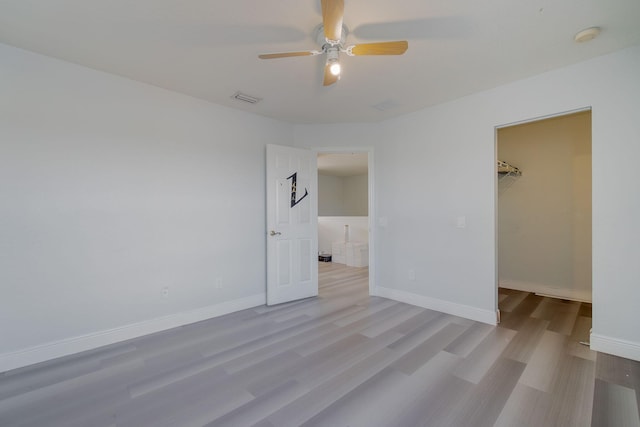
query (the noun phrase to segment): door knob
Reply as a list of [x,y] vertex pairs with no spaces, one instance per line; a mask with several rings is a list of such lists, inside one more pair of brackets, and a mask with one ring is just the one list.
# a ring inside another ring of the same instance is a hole
[[270,233],[271,236],[281,235],[281,232],[277,232],[273,230],[271,230]]

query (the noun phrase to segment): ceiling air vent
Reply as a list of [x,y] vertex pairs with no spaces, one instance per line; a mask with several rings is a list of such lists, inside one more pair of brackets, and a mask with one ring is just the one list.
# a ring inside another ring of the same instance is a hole
[[232,98],[237,100],[240,101],[251,104],[255,104],[262,100],[263,99],[255,97],[239,92],[239,91],[232,95]]
[[400,106],[401,105],[392,100],[386,100],[378,104],[374,105],[371,106],[371,107],[382,112],[388,111],[396,108]]

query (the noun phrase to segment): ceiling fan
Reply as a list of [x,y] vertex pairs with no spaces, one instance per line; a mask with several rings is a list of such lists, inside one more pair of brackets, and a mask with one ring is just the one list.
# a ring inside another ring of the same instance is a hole
[[264,54],[258,56],[262,59],[271,59],[301,56],[312,56],[326,54],[327,58],[324,69],[324,86],[332,85],[340,79],[341,67],[339,60],[339,53],[342,52],[350,56],[373,55],[402,55],[408,48],[408,41],[399,41],[359,44],[345,47],[344,43],[347,35],[347,29],[343,24],[344,0],[321,0],[323,24],[317,28],[317,40],[322,50],[289,52]]

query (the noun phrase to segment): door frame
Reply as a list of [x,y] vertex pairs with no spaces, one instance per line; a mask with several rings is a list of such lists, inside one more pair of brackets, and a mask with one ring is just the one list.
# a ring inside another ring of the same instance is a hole
[[354,153],[367,153],[368,157],[368,230],[369,240],[368,281],[369,295],[373,296],[377,295],[376,291],[375,274],[375,233],[376,231],[374,218],[375,196],[374,151],[374,147],[344,147],[319,147],[311,148],[316,154],[325,153],[339,154]]
[[[536,122],[574,114],[589,111],[591,112],[592,128],[593,131],[593,109],[591,105],[584,107],[545,115],[507,123],[494,126],[494,225],[495,237],[494,235],[495,263],[494,267],[495,275],[495,285],[494,289],[495,307],[497,315],[497,321],[500,322],[499,299],[499,238],[498,234],[499,206],[497,162],[498,158],[498,130],[500,129],[528,123]],[[593,261],[593,248],[591,255]],[[592,232],[593,230],[593,220],[592,222]],[[593,288],[593,280],[591,285]],[[591,303],[593,306],[593,299]]]

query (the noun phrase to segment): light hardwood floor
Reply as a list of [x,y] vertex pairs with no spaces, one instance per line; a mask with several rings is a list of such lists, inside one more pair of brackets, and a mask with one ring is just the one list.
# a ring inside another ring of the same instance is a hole
[[545,298],[517,291],[499,290],[502,323],[495,327],[393,301],[367,295],[367,270],[329,263],[320,263],[320,297],[273,307],[259,307],[80,354],[0,374],[0,426],[300,426],[639,426],[640,363],[593,352],[578,342],[587,340],[591,321],[591,305]]

